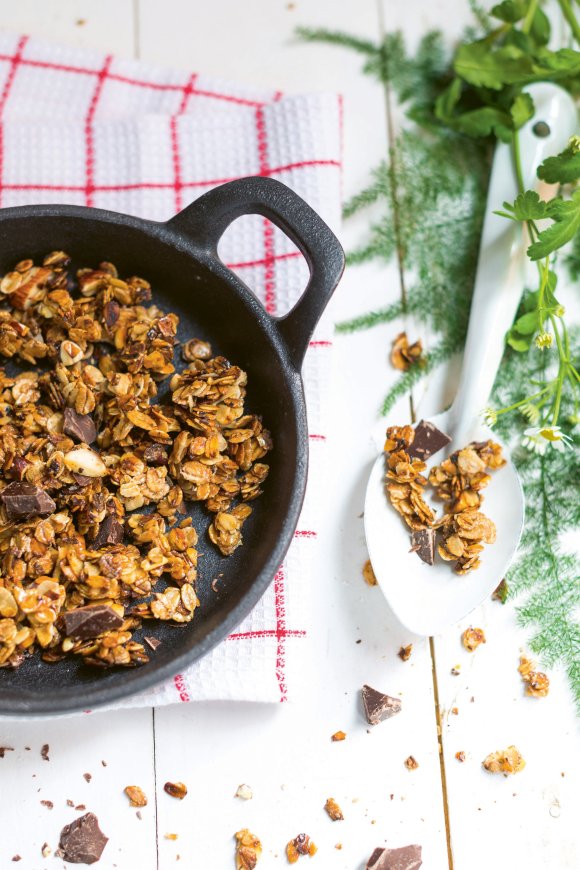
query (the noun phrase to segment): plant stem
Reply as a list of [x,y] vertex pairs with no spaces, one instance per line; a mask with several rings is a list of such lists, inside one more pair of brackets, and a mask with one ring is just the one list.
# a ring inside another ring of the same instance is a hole
[[532,0],[522,24],[522,28],[521,28],[524,33],[528,34],[533,22],[534,17],[537,9],[539,0]]
[[577,20],[571,5],[570,0],[558,0],[558,3],[561,9],[563,15],[570,27],[572,31],[575,40],[580,46],[580,25]]
[[521,160],[519,136],[518,131],[514,130],[512,134],[512,151],[517,182],[520,194],[523,194],[525,190]]

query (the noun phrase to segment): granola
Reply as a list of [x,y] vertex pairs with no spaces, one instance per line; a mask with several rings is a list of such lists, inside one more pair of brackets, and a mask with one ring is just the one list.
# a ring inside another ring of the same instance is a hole
[[395,338],[392,343],[390,359],[393,367],[401,371],[406,371],[414,364],[424,364],[422,341],[419,339],[410,345],[408,339],[406,332],[401,332]]
[[330,797],[326,802],[324,808],[327,813],[329,817],[332,821],[344,820],[344,816],[342,811],[340,807],[334,799]]
[[525,657],[521,655],[518,670],[522,677],[522,679],[526,685],[526,695],[536,698],[544,697],[548,695],[549,691],[549,678],[545,673],[536,671],[534,663]]
[[292,864],[296,863],[301,856],[308,855],[312,857],[317,852],[317,848],[313,841],[311,841],[309,835],[304,833],[300,833],[286,845],[286,852],[288,863]]
[[207,538],[227,557],[243,543],[243,526],[270,470],[263,461],[273,442],[260,417],[246,408],[247,373],[212,351],[209,343],[193,337],[180,348],[186,367],[176,369],[178,315],[164,312],[153,303],[151,285],[141,277],[120,278],[116,266],[107,262],[73,272],[68,255],[56,250],[37,264],[26,258],[0,279],[0,355],[19,364],[13,375],[0,368],[0,666],[17,667],[37,648],[46,662],[56,662],[68,655],[80,656],[85,664],[103,667],[140,665],[148,661],[148,651],[132,635],[145,618],[183,624],[192,621],[197,605],[198,532],[184,515],[186,501],[200,501],[211,515]]
[[519,750],[512,744],[506,750],[502,750],[491,753],[483,760],[482,764],[485,769],[491,773],[502,773],[506,776],[520,772],[525,766],[525,762]]
[[470,652],[474,652],[481,643],[486,643],[486,638],[483,629],[475,627],[476,628],[469,626],[462,634],[462,642],[464,647]]
[[[492,441],[473,442],[453,454],[439,465],[431,468],[427,479],[423,473],[427,468],[425,460],[451,439],[423,421],[415,430],[410,426],[392,426],[387,429],[384,449],[387,465],[385,485],[387,495],[392,505],[412,531],[412,550],[427,564],[433,564],[434,535],[439,532],[441,539],[436,549],[442,560],[454,562],[455,573],[464,574],[479,567],[484,544],[493,544],[496,538],[496,524],[479,510],[483,500],[482,490],[492,479],[488,472],[506,465],[501,446]],[[437,496],[446,503],[446,512],[439,520],[425,500],[427,483],[435,488]]]
[[236,841],[236,870],[254,870],[259,860],[262,853],[262,845],[259,839],[247,829],[242,829],[235,834]]

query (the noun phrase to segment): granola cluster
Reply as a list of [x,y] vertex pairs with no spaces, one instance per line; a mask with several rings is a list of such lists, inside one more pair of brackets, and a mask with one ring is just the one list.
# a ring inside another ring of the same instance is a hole
[[252,511],[249,502],[260,495],[269,469],[261,460],[272,447],[271,435],[245,405],[247,373],[211,351],[209,343],[193,338],[181,347],[186,366],[178,372],[175,357],[178,316],[161,310],[153,303],[150,283],[139,277],[120,278],[113,263],[72,271],[69,256],[59,251],[48,254],[39,266],[25,259],[0,279],[0,355],[15,362],[8,373],[0,368],[0,666],[18,666],[37,645],[45,661],[56,662],[68,653],[81,655],[87,665],[140,665],[149,659],[144,647],[132,637],[144,617],[187,624],[199,603],[195,592],[199,536],[186,514],[185,501],[200,501],[212,516],[207,536],[225,556],[242,544],[242,525]]
[[[443,560],[455,562],[454,569],[460,575],[479,567],[483,544],[493,544],[496,537],[495,524],[479,510],[483,498],[481,491],[492,480],[488,471],[499,468],[505,464],[500,445],[490,441],[472,443],[430,470],[428,478],[424,476],[426,465],[422,458],[412,455],[412,446],[415,439],[415,430],[410,426],[394,426],[387,429],[384,449],[387,456],[386,491],[392,505],[413,532],[428,529],[441,532],[441,539],[436,549]],[[426,487],[428,483],[435,488],[437,496],[445,502],[446,514],[437,520],[435,513],[425,501]]]

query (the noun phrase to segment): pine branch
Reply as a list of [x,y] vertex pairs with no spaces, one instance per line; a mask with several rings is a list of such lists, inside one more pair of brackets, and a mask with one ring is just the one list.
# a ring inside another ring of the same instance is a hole
[[403,310],[401,301],[399,301],[377,311],[371,311],[350,320],[341,322],[336,325],[336,333],[347,334],[368,329],[382,323],[390,322],[403,315]]
[[376,44],[368,40],[362,39],[341,31],[333,31],[322,28],[316,28],[298,27],[295,32],[300,39],[310,42],[320,42],[352,49],[353,50],[366,55],[373,55],[378,52],[378,48]]

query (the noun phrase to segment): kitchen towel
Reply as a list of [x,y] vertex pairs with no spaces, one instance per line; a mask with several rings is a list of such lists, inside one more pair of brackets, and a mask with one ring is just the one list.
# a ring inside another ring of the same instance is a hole
[[[198,74],[164,68],[8,33],[0,35],[0,207],[37,203],[71,203],[119,211],[164,221],[210,188],[241,176],[258,175],[280,179],[308,201],[336,231],[340,218],[341,102],[337,94],[284,95],[278,91],[247,87]],[[115,706],[145,706],[210,699],[280,702],[291,698],[304,671],[308,632],[307,591],[312,577],[325,455],[325,403],[331,351],[331,324],[323,319],[311,343],[303,368],[308,411],[311,462],[306,500],[292,546],[270,589],[238,629],[201,661],[154,690],[130,698]],[[236,221],[225,234],[218,249],[221,257],[253,290],[269,312],[278,316],[290,309],[302,293],[308,274],[304,259],[287,237],[260,216],[247,216]]]

